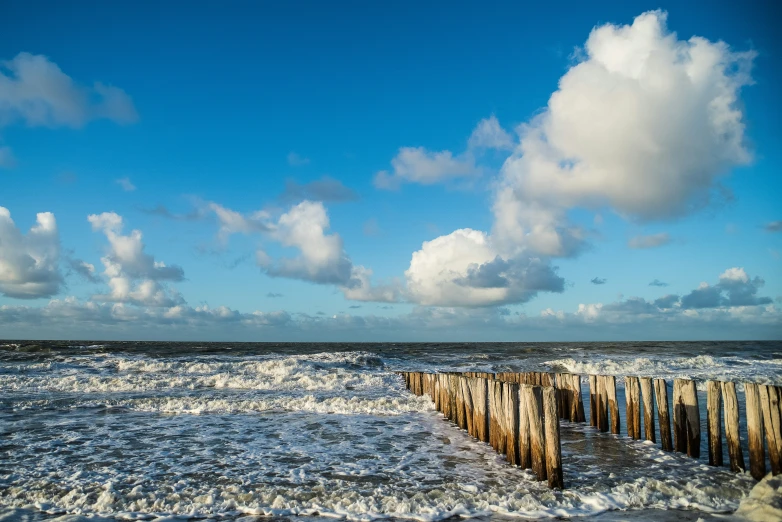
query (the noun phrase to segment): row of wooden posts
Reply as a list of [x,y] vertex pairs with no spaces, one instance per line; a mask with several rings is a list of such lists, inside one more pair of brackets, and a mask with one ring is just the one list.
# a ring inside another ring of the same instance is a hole
[[[541,480],[548,478],[550,487],[563,487],[558,417],[574,422],[587,422],[582,401],[581,377],[576,374],[535,372],[517,373],[437,373],[403,372],[407,388],[417,395],[427,394],[434,401],[436,409],[481,441],[489,443],[512,463],[534,471]],[[662,450],[685,453],[699,459],[701,441],[700,410],[695,380],[673,379],[673,434],[672,438],[667,384],[664,379],[629,376],[625,378],[625,415],[628,437],[657,442],[654,411],[656,404]],[[760,480],[766,473],[766,447],[772,474],[782,473],[782,387],[745,382],[745,409],[751,475]],[[723,422],[731,470],[740,472],[746,470],[739,432],[739,404],[735,382],[707,381],[707,435],[710,465],[723,466],[722,432]],[[589,375],[590,425],[604,432],[620,434],[620,418],[615,375]],[[642,416],[644,433],[640,433]]]
[[471,372],[458,374],[403,372],[407,388],[417,395],[428,395],[434,402],[435,408],[472,436],[491,445],[497,452],[504,454],[510,463],[533,471],[540,480],[548,480],[549,488],[564,488],[559,431],[559,404],[556,391],[549,382],[543,383],[539,379],[518,380],[500,379],[490,374]]

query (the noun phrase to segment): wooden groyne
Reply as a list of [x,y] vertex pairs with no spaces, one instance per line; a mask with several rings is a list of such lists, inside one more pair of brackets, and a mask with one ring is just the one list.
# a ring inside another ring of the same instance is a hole
[[[443,373],[401,372],[408,390],[417,395],[430,397],[438,411],[478,440],[489,444],[513,465],[532,470],[539,480],[547,480],[551,488],[564,488],[560,438],[560,419],[575,423],[587,423],[582,395],[582,376],[566,373],[526,372],[487,373],[483,372]],[[626,376],[625,381],[625,424],[628,437],[657,443],[656,417],[659,433],[659,444],[663,450],[680,452],[694,458],[700,458],[701,440],[700,405],[695,380],[674,378],[670,403],[667,380],[646,377]],[[766,455],[774,476],[782,472],[782,387],[745,382],[744,411],[748,437],[749,471],[758,480],[766,475]],[[723,432],[728,452],[729,466],[735,472],[747,471],[740,439],[740,409],[735,382],[706,381],[706,414],[708,461],[713,466],[723,466]],[[589,424],[601,431],[619,435],[621,423],[615,375],[587,375],[586,380],[589,384]]]

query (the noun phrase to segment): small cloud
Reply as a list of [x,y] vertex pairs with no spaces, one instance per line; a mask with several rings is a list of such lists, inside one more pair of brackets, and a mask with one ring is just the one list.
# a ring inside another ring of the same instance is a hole
[[766,224],[764,228],[768,232],[782,232],[782,221],[778,220],[777,221],[773,221]]
[[628,241],[628,246],[633,249],[648,249],[658,247],[670,243],[670,236],[666,233],[657,233],[659,234],[648,235],[644,236],[644,235],[635,236]]
[[134,191],[136,190],[136,188],[127,176],[116,180],[114,181],[119,185],[120,185],[123,190],[127,192]]
[[351,309],[356,309],[361,308],[361,305],[352,305],[348,307]]
[[665,287],[669,286],[668,283],[663,282],[658,279],[654,279],[653,281],[649,283],[649,286],[661,287]]
[[383,306],[378,306],[378,308],[383,309],[393,309],[394,307],[390,305],[385,305]]
[[304,157],[294,152],[290,152],[287,157],[287,160],[290,166],[303,166],[309,164],[310,162],[309,158]]
[[270,292],[265,296],[268,298],[278,298],[283,297],[283,294],[279,293],[276,293]]
[[339,202],[354,201],[360,198],[354,190],[347,187],[340,181],[324,175],[321,179],[303,184],[290,180],[286,182],[286,188],[279,198],[283,201],[290,202],[305,200],[329,202]]
[[593,221],[596,226],[602,225],[604,221],[602,214],[597,213],[599,214],[595,214]]
[[591,278],[591,283],[597,285],[601,285],[606,284],[607,280],[608,279],[596,277],[592,279]]
[[196,209],[186,214],[177,214],[172,212],[166,207],[162,205],[158,205],[150,209],[142,208],[138,208],[139,211],[145,214],[180,221],[194,221],[199,220],[205,217],[207,212],[203,209]]
[[371,218],[364,223],[363,228],[363,232],[365,236],[375,237],[380,235],[380,230],[376,218]]
[[320,311],[316,312],[316,315],[320,315],[322,316],[327,314],[323,313],[325,312]]

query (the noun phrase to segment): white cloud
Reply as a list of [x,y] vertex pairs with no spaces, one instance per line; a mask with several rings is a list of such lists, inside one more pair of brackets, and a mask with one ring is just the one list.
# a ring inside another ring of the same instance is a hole
[[765,282],[761,277],[750,278],[743,268],[736,267],[725,270],[719,277],[718,283],[712,286],[705,282],[701,283],[699,287],[681,298],[681,307],[687,309],[746,307],[768,305],[772,304],[772,299],[768,297],[758,297],[757,292],[764,286]]
[[292,247],[299,251],[299,256],[292,258],[283,258],[275,261],[265,267],[267,272],[273,276],[294,278],[329,284],[350,285],[352,263],[344,252],[342,239],[339,235],[326,233],[330,225],[328,215],[322,203],[318,202],[305,201],[291,207],[288,212],[281,215],[276,223],[270,226],[270,236],[284,246]]
[[123,190],[128,192],[136,190],[136,186],[132,183],[128,177],[124,177],[116,180],[115,181]]
[[744,144],[744,125],[738,98],[741,87],[751,83],[749,71],[755,52],[734,53],[726,44],[695,37],[685,41],[665,29],[666,13],[658,11],[643,13],[629,26],[604,25],[594,29],[587,40],[582,59],[562,77],[545,110],[518,130],[521,144],[503,166],[495,211],[497,222],[495,233],[519,241],[528,231],[536,237],[551,236],[546,240],[529,246],[544,253],[567,255],[569,241],[563,239],[561,249],[554,238],[569,233],[565,211],[574,207],[598,208],[608,206],[627,218],[650,220],[681,216],[707,203],[719,180],[732,166],[749,162],[751,156]]
[[407,297],[414,302],[424,305],[455,306],[485,306],[528,301],[540,291],[562,292],[565,283],[544,260],[523,255],[502,256],[492,243],[492,238],[483,232],[469,229],[461,229],[449,234],[424,243],[419,251],[413,253],[409,269],[405,273],[407,284]]
[[184,272],[180,266],[168,266],[162,262],[155,260],[153,256],[145,253],[140,230],[134,230],[128,235],[122,235],[123,218],[114,212],[98,214],[89,215],[88,220],[94,230],[103,232],[109,241],[109,251],[101,260],[110,290],[109,294],[101,294],[93,296],[93,300],[135,304],[147,306],[169,307],[185,302],[180,294],[164,285],[162,281],[181,281],[184,277]]
[[633,237],[628,241],[628,247],[634,249],[646,249],[658,247],[670,243],[670,236],[666,233],[658,233],[651,235],[641,235]]
[[231,235],[239,233],[244,234],[251,234],[257,232],[264,232],[269,230],[267,223],[270,216],[268,212],[261,210],[248,214],[244,214],[227,208],[214,202],[210,202],[205,205],[205,210],[213,212],[217,218],[220,226],[218,234],[219,240],[224,244]]
[[351,272],[350,286],[343,286],[341,289],[346,299],[358,301],[385,302],[399,302],[402,291],[399,284],[395,283],[384,285],[372,285],[371,278],[373,271],[362,266],[353,266]]
[[374,184],[377,189],[396,189],[403,183],[416,183],[428,185],[459,178],[473,178],[481,175],[481,170],[475,163],[473,156],[468,153],[456,156],[447,150],[437,152],[429,151],[422,147],[402,147],[392,161],[392,172],[380,171],[374,176]]
[[468,147],[471,149],[487,149],[510,150],[514,149],[515,143],[513,137],[501,127],[496,116],[492,115],[491,117],[481,120],[473,131],[468,141]]
[[27,126],[44,126],[48,127],[65,126],[80,128],[92,119],[109,119],[118,123],[132,123],[139,119],[130,97],[121,89],[97,82],[91,87],[79,85],[46,57],[22,52],[11,60],[2,62],[0,69],[0,127],[8,125],[20,118]]
[[13,298],[32,298],[49,297],[58,293],[62,282],[62,276],[59,270],[60,247],[59,234],[54,214],[49,212],[37,213],[36,223],[26,235],[22,234],[12,219],[9,210],[0,206],[0,293]]

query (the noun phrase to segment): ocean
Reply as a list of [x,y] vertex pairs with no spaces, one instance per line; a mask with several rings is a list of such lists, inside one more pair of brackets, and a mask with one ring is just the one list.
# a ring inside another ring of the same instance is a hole
[[[207,343],[55,341],[0,341],[0,520],[95,520],[178,519],[239,520],[406,519],[430,521],[466,516],[485,520],[591,517],[595,520],[704,520],[737,510],[757,482],[748,475],[706,465],[705,397],[701,395],[703,455],[700,460],[659,450],[659,446],[597,431],[585,425],[562,422],[562,456],[566,489],[554,491],[445,420],[428,398],[411,395],[396,371],[558,371],[591,374],[687,377],[702,381],[713,379],[782,385],[782,342],[485,343],[359,343]],[[617,379],[619,402],[624,405],[622,379]]]

